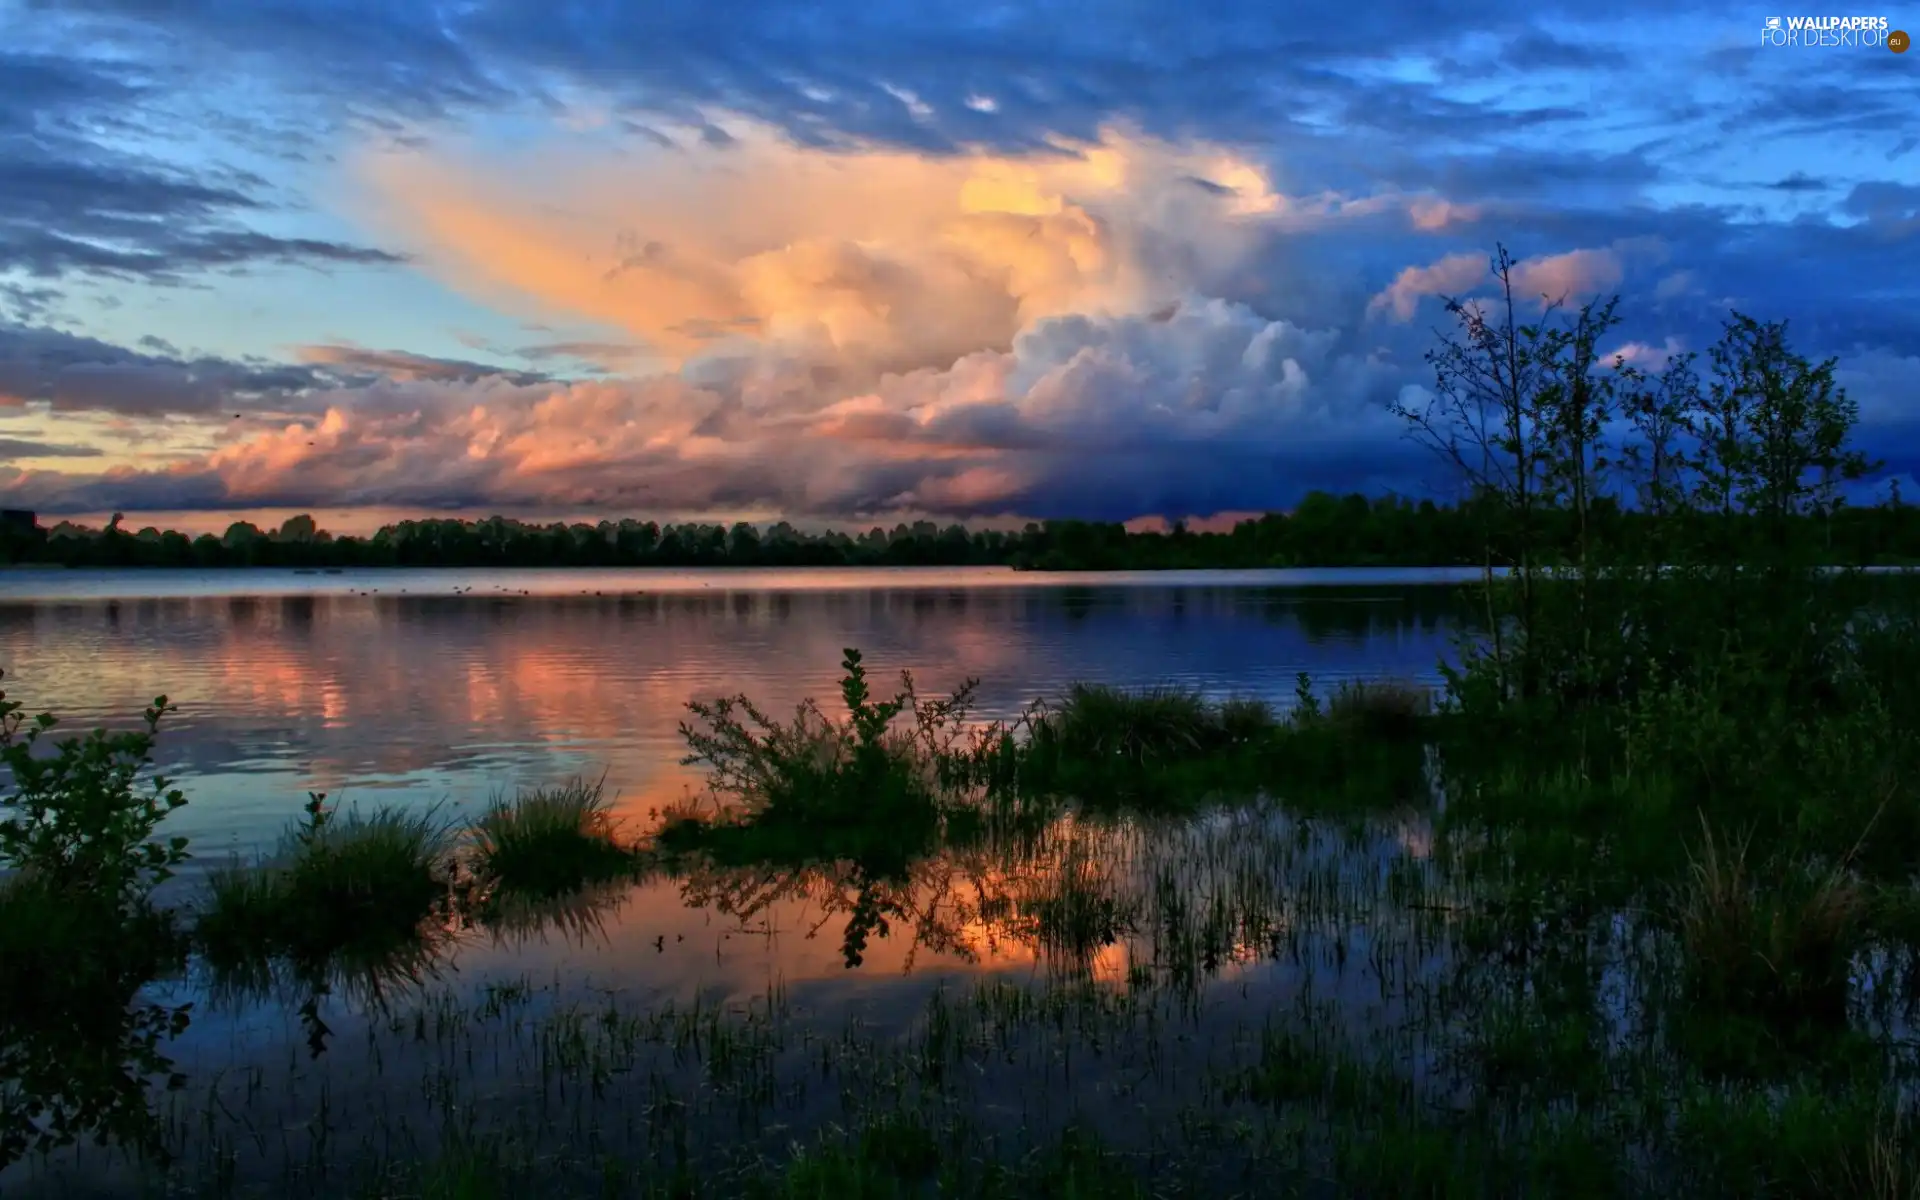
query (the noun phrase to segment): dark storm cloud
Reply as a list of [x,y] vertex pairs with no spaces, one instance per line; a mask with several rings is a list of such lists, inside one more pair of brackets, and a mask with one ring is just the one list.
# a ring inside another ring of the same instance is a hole
[[1910,222],[1920,214],[1920,185],[1887,181],[1869,181],[1857,184],[1849,192],[1842,206],[1847,214],[1872,222]]
[[51,287],[18,283],[0,282],[0,320],[30,321],[43,317],[59,300],[62,294],[59,290]]
[[308,70],[342,94],[364,96],[380,105],[412,114],[436,114],[456,105],[495,102],[508,94],[456,40],[444,5],[361,0],[278,3],[229,3],[222,0],[27,0],[23,7],[47,20],[69,19],[87,14],[117,18],[126,23],[113,31],[122,45],[136,49],[157,29],[174,40],[218,45],[241,71],[263,64],[292,78]]
[[[554,108],[566,84],[607,96],[635,135],[660,139],[655,117],[689,124],[723,140],[705,110],[733,111],[777,126],[803,146],[835,147],[859,137],[941,154],[980,144],[1011,152],[1043,146],[1051,135],[1093,136],[1104,122],[1127,117],[1151,134],[1258,139],[1336,188],[1352,178],[1404,187],[1454,185],[1484,196],[1603,185],[1621,192],[1651,182],[1661,169],[1646,154],[1569,148],[1546,153],[1510,145],[1529,130],[1626,124],[1664,108],[1666,120],[1722,118],[1715,136],[1760,129],[1870,128],[1910,104],[1910,79],[1887,54],[1867,62],[1797,61],[1787,76],[1753,47],[1715,51],[1722,36],[1703,37],[1696,62],[1726,78],[1747,77],[1738,114],[1680,88],[1616,90],[1645,82],[1647,48],[1626,36],[1634,16],[1700,16],[1705,30],[1740,26],[1715,5],[1635,0],[1607,10],[1622,38],[1572,37],[1542,28],[1557,18],[1602,31],[1590,6],[1559,0],[1529,5],[1401,0],[1281,13],[1253,0],[1203,0],[1181,5],[1176,21],[1159,5],[1007,4],[984,8],[916,0],[798,7],[780,0],[612,5],[536,0],[481,0],[455,8],[331,0],[236,6],[219,0],[41,0],[38,12],[91,15],[90,34],[133,40],[160,24],[193,62],[256,71],[295,93],[328,94],[365,122],[397,115],[453,116],[516,103]],[[1517,99],[1519,86],[1542,78],[1578,79],[1560,102]],[[1436,66],[1433,82],[1381,74],[1390,59],[1426,54]],[[1478,78],[1509,85],[1499,98],[1460,99],[1455,85]],[[1641,95],[1634,105],[1595,110],[1594,95]],[[1504,147],[1450,167],[1455,149]],[[1666,129],[1672,154],[1684,150],[1684,131]]]
[[263,404],[280,411],[302,393],[340,384],[340,378],[313,368],[267,361],[182,356],[177,353],[143,353],[97,339],[42,326],[0,324],[0,409],[44,401],[56,411],[100,411],[132,416],[213,415],[239,403],[252,410]]
[[1646,187],[1664,178],[1664,170],[1641,151],[1633,150],[1598,155],[1587,152],[1498,148],[1430,160],[1405,160],[1393,165],[1396,179],[1402,186],[1432,189],[1451,200],[1467,202],[1497,200],[1569,201],[1575,206],[1591,205],[1597,197],[1615,197],[1631,202]]
[[34,441],[9,437],[0,437],[0,462],[22,458],[76,458],[99,457],[103,452],[96,448]]

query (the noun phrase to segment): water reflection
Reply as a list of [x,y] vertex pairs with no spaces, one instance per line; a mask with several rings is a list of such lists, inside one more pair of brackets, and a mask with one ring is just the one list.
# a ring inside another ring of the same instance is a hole
[[[1238,1020],[1298,997],[1337,1007],[1356,1038],[1410,1018],[1401,997],[1433,984],[1448,965],[1439,924],[1428,914],[1447,886],[1417,852],[1427,834],[1421,815],[1388,811],[1331,827],[1290,817],[1278,803],[1254,798],[1180,821],[1134,816],[999,822],[890,854],[875,840],[855,854],[781,855],[740,842],[674,862],[656,879],[504,911],[457,932],[424,928],[413,951],[354,962],[341,974],[301,974],[210,993],[207,1014],[173,1051],[200,1088],[179,1104],[211,1108],[205,1088],[253,1124],[302,1126],[328,1111],[327,1143],[367,1148],[440,1121],[439,1091],[457,1088],[471,1120],[510,1118],[520,1097],[543,1096],[544,1121],[588,1095],[550,1094],[549,1072],[592,1066],[616,1043],[650,1063],[646,1089],[594,1090],[594,1105],[625,1108],[682,1085],[688,1067],[715,1072],[754,1048],[752,1071],[819,1070],[814,1042],[777,1033],[806,979],[777,968],[715,992],[722,973],[703,973],[704,988],[662,998],[634,985],[673,954],[721,956],[728,941],[759,945],[762,967],[785,962],[784,944],[831,946],[832,970],[814,976],[867,981],[836,1000],[813,987],[804,1018],[834,1039],[835,1008],[857,1002],[855,1028],[877,1030],[914,1020],[958,972],[983,983],[969,1016],[1005,1039],[1034,1022],[1043,1030],[1089,1001],[1063,1002],[1092,988],[1114,997],[1093,1006],[1104,1025],[1061,1025],[1060,1037],[1163,1037],[1175,1027],[1154,1024],[1123,1036],[1165,996],[1190,1020]],[[634,901],[661,887],[675,892],[685,912],[716,916],[707,945],[685,946],[685,934],[650,930],[635,944]],[[624,943],[593,980],[532,970],[528,951]],[[229,1136],[230,1170],[258,1176],[262,1164],[299,1151]],[[1152,1056],[1208,1058],[1208,1043],[1175,1036]],[[455,960],[496,955],[522,969],[454,972]],[[1083,1087],[1123,1068],[1094,1059],[1079,1069]],[[734,1127],[712,1146],[757,1146],[752,1130]],[[1019,1061],[1050,1075],[1051,1052],[1028,1051]],[[1048,984],[1034,993],[996,991],[1002,981]],[[700,1128],[723,1129],[724,1104],[700,1118]],[[544,978],[537,1009],[527,1009],[529,984]],[[198,1124],[176,1125],[203,1154]],[[707,1058],[683,1058],[688,1041]]]
[[[77,726],[116,722],[162,688],[181,706],[160,757],[193,801],[168,823],[193,839],[200,869],[267,848],[285,831],[308,790],[411,806],[447,799],[456,819],[505,788],[603,769],[635,834],[703,781],[679,762],[685,700],[744,690],[773,713],[831,690],[842,647],[862,646],[880,681],[910,667],[930,694],[979,676],[982,716],[1012,716],[1030,699],[1080,679],[1287,698],[1301,670],[1323,679],[1391,675],[1429,678],[1461,615],[1439,589],[1315,592],[1185,585],[1061,588],[696,591],[644,595],[192,596],[0,605],[0,623],[21,697]],[[1161,991],[1195,1007],[1213,986],[1351,998],[1363,1024],[1384,970],[1421,975],[1441,959],[1418,914],[1385,906],[1386,889],[1429,887],[1421,818],[1385,811],[1361,825],[1321,826],[1287,815],[1280,788],[1183,821],[1150,820],[1120,804],[873,829],[778,844],[745,836],[661,860],[646,878],[548,902],[449,915],[374,953],[215,971],[204,961],[164,1008],[115,1010],[194,1013],[188,1028],[124,1030],[60,1048],[62,1061],[122,1064],[100,1079],[134,1079],[156,1045],[230,1107],[269,1103],[264,1120],[310,1121],[312,1105],[367,1099],[342,1120],[374,1138],[382,1121],[421,1117],[380,1081],[391,1065],[340,1066],[344,1047],[372,1044],[452,995],[473,1002],[531,977],[548,981],[555,1005],[614,991],[636,1004],[733,1003],[803,989],[816,1016],[850,1005],[876,1005],[873,1021],[906,1021],[943,981],[1020,979],[1126,994]],[[249,1078],[281,1059],[316,1064],[271,1100],[222,1092],[227,1071]],[[1359,927],[1409,948],[1378,966],[1349,968]],[[188,899],[205,877],[187,871],[163,898]],[[512,1063],[497,1068],[502,1096],[525,1086]]]
[[1303,669],[1324,680],[1385,674],[1429,678],[1461,615],[1445,589],[1291,590],[1208,586],[1080,585],[1054,588],[930,586],[526,596],[396,595],[205,596],[0,605],[9,677],[32,707],[59,711],[69,725],[119,722],[162,689],[182,710],[162,751],[194,799],[177,820],[198,843],[246,852],[270,844],[306,791],[473,805],[498,790],[603,769],[630,817],[676,799],[695,780],[679,767],[676,726],[687,698],[746,690],[777,711],[829,689],[842,647],[858,644],[884,673],[905,667],[936,691],[978,676],[983,716],[1010,716],[1030,699],[1084,678],[1128,685],[1172,683],[1286,699]]

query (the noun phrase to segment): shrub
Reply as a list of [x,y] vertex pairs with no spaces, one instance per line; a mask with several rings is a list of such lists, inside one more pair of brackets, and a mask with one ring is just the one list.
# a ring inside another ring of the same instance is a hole
[[187,838],[153,841],[154,832],[166,816],[187,802],[169,779],[155,774],[143,790],[138,776],[150,766],[160,721],[172,708],[163,695],[144,711],[144,730],[116,733],[98,730],[54,743],[54,755],[35,755],[35,750],[58,719],[46,713],[27,723],[21,704],[0,691],[0,760],[11,777],[11,792],[0,797],[0,869],[35,872],[44,886],[57,888],[76,901],[129,913],[141,907],[153,888],[167,879],[187,856]]
[[[713,790],[745,804],[751,813],[762,814],[776,810],[818,822],[862,822],[902,807],[934,807],[943,788],[974,772],[964,762],[980,738],[967,724],[975,682],[970,680],[944,700],[921,701],[909,672],[901,673],[902,690],[885,701],[874,701],[859,650],[848,648],[843,655],[841,693],[849,715],[844,721],[828,717],[812,699],[802,703],[787,724],[774,720],[744,695],[687,704],[704,728],[683,722],[679,729],[690,750],[682,765],[706,765]],[[911,725],[895,726],[896,719],[911,714]]]
[[57,719],[46,713],[28,723],[21,704],[0,693],[0,760],[11,782],[0,801],[0,1012],[0,1169],[29,1152],[51,1151],[89,1135],[157,1153],[159,1132],[146,1103],[149,1080],[158,1077],[179,1086],[160,1045],[186,1028],[191,1008],[137,1002],[143,985],[180,965],[184,953],[170,916],[154,907],[151,893],[187,856],[185,838],[154,839],[157,826],[186,800],[163,776],[139,781],[150,762],[160,720],[172,708],[161,696],[145,711],[145,729],[115,734],[100,730],[53,744],[54,754],[35,754]]

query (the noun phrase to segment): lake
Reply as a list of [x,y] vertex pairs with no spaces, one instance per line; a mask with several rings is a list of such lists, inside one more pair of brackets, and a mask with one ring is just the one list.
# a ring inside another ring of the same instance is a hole
[[161,760],[191,797],[172,821],[202,852],[267,848],[312,789],[336,799],[477,805],[501,790],[602,771],[630,817],[677,797],[699,777],[678,765],[686,700],[741,692],[780,712],[806,698],[833,699],[843,647],[860,647],[875,675],[890,681],[905,668],[931,693],[979,678],[983,717],[1004,717],[1079,680],[1133,687],[1169,685],[1290,702],[1300,671],[1324,685],[1355,676],[1436,680],[1436,663],[1451,649],[1453,599],[1434,584],[1475,578],[1474,571],[1416,570],[1049,574],[995,568],[669,571],[368,571],[316,576],[285,572],[65,571],[0,573],[0,661],[11,697],[59,715],[67,728],[128,724],[154,695],[165,693],[181,710],[167,721]]
[[[621,816],[637,833],[702,786],[678,731],[688,699],[743,692],[777,715],[810,696],[833,702],[842,648],[860,647],[881,689],[904,668],[931,694],[977,677],[983,718],[1006,717],[1078,680],[1291,701],[1302,671],[1322,688],[1353,677],[1433,681],[1459,627],[1458,594],[1435,584],[1473,578],[1473,571],[1295,571],[1045,575],[993,569],[757,571],[8,572],[0,575],[0,661],[9,695],[75,729],[124,724],[157,692],[180,706],[162,729],[160,763],[191,799],[167,827],[193,839],[194,860],[164,894],[190,902],[208,867],[269,851],[313,790],[346,804],[428,806],[457,821],[516,788],[602,775]],[[1262,801],[1173,821],[1061,819],[1019,841],[929,854],[883,882],[827,864],[738,864],[663,876],[591,900],[575,918],[512,934],[450,936],[406,1002],[421,1006],[406,1020],[344,987],[321,1009],[334,1046],[313,1066],[293,997],[217,995],[191,976],[165,991],[197,1005],[192,1024],[169,1050],[198,1098],[258,1114],[199,1145],[241,1181],[313,1160],[312,1107],[329,1105],[342,1125],[332,1144],[373,1145],[400,1123],[427,1129],[435,1107],[393,1064],[445,1071],[463,1054],[457,1087],[512,1117],[544,1085],[554,1049],[525,1023],[612,995],[650,1017],[660,1060],[651,1093],[565,1102],[638,1120],[715,1014],[732,1013],[753,1038],[806,1029],[768,1050],[768,1086],[850,1025],[883,1042],[925,1027],[927,1002],[949,989],[1081,978],[1139,997],[1164,984],[1189,1023],[1154,1026],[1172,1057],[1234,1055],[1275,1008],[1335,1004],[1348,1035],[1399,1026],[1411,987],[1440,961],[1414,915],[1387,912],[1384,889],[1421,886],[1426,834],[1415,816],[1326,829]],[[1054,1052],[1028,1048],[993,1067],[996,1097],[1050,1096],[1044,1120],[1026,1100],[989,1121],[1009,1128],[1058,1124],[1085,1088],[1140,1087],[1146,1059],[1118,1053],[1070,1086],[1032,1083]],[[726,1138],[771,1146],[840,1113],[818,1089]],[[1037,1019],[1012,992],[969,992],[974,1033]],[[74,1175],[23,1165],[0,1177],[79,1190],[99,1161]],[[1121,1138],[1161,1120],[1144,1102],[1100,1117]],[[696,1132],[732,1111],[702,1075],[709,1111],[681,1115]],[[1160,1009],[1100,1010],[1114,1038]],[[858,948],[847,928],[868,909],[882,917]],[[833,1066],[851,1087],[866,1051]],[[454,1034],[423,1034],[434,1011]],[[1161,1097],[1173,1104],[1199,1075]]]

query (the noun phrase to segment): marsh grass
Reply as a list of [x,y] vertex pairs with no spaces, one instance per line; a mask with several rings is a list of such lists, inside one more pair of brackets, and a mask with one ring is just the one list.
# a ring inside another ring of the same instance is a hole
[[1915,1194],[1915,1181],[1920,1178],[1920,1148],[1914,1140],[1912,1120],[1893,1100],[1866,1087],[1837,1092],[1796,1082],[1765,1091],[1702,1090],[1686,1097],[1673,1114],[1675,1140],[1685,1153],[1685,1168],[1676,1188],[1721,1195],[1907,1200]]
[[[1161,688],[1132,691],[1100,685],[1079,683],[1072,685],[1057,707],[1047,713],[1035,731],[1039,746],[1063,758],[1100,762],[1116,760],[1135,765],[1192,758],[1221,748],[1230,738],[1221,707],[1211,703],[1196,690]],[[1248,705],[1235,705],[1236,732],[1248,733],[1261,714]]]
[[1419,685],[1394,681],[1345,681],[1323,700],[1303,674],[1295,706],[1284,715],[1265,699],[1242,697],[1211,701],[1196,691],[1166,688],[1131,691],[1098,685],[1075,684],[1058,703],[1037,705],[1023,750],[1022,783],[1031,789],[1067,795],[1085,805],[1194,811],[1227,796],[1274,792],[1314,809],[1382,807],[1409,803],[1424,789],[1427,745],[1434,732],[1431,695]]
[[477,924],[500,946],[522,946],[556,937],[582,947],[605,937],[609,921],[631,895],[632,877],[620,876],[551,896],[527,892],[494,892],[488,895],[475,915]]
[[1359,737],[1379,741],[1409,741],[1419,739],[1428,732],[1426,723],[1433,712],[1432,690],[1412,682],[1401,680],[1343,680],[1336,687],[1325,703],[1324,718],[1332,726]]
[[210,873],[204,902],[195,927],[196,944],[216,973],[236,978],[262,978],[265,963],[282,959],[304,975],[339,964],[356,977],[416,961],[432,928],[446,926],[455,887],[452,832],[434,807],[417,812],[385,807],[367,813],[354,809],[342,816],[325,807],[323,793],[310,796],[305,819],[284,838],[277,856],[256,865],[233,862]]
[[1842,866],[1819,872],[1792,863],[1757,871],[1748,868],[1750,838],[1728,841],[1702,817],[1700,847],[1678,904],[1678,922],[1686,959],[1685,994],[1695,1014],[1714,1017],[1713,1028],[1731,1033],[1748,1019],[1793,1044],[1821,1032],[1830,1034],[1846,1029],[1853,964],[1866,945],[1872,909],[1868,890]]
[[[1523,742],[1461,687],[1439,713],[1417,686],[1385,681],[1302,693],[1284,717],[1262,702],[1084,687],[1011,723],[968,720],[969,688],[934,702],[904,690],[878,701],[854,651],[842,663],[843,716],[809,704],[776,721],[742,698],[690,705],[689,760],[709,767],[710,790],[671,812],[639,855],[619,845],[598,788],[576,782],[492,805],[462,852],[437,822],[391,812],[335,820],[320,796],[271,861],[216,872],[199,930],[204,950],[277,978],[288,961],[321,1045],[320,1000],[348,970],[424,979],[446,927],[475,918],[502,940],[593,935],[639,869],[656,873],[729,927],[773,930],[780,904],[804,904],[808,936],[838,933],[849,970],[883,937],[982,972],[969,993],[941,992],[909,1023],[817,1025],[770,994],[764,1006],[528,1002],[494,989],[477,1009],[418,993],[416,1012],[385,1006],[367,1023],[366,1112],[330,1109],[333,1076],[304,1065],[281,1081],[208,1092],[232,1109],[278,1105],[260,1124],[175,1115],[180,1143],[249,1159],[255,1179],[281,1172],[286,1194],[335,1195],[343,1166],[376,1168],[378,1195],[1266,1195],[1292,1188],[1323,1195],[1892,1195],[1912,1185],[1913,1150],[1907,1113],[1920,1064],[1902,1038],[1916,1015],[1918,919],[1902,860],[1902,804],[1900,723],[1865,706],[1795,725],[1737,689],[1649,688],[1634,705],[1539,720]],[[272,1145],[273,1127],[307,1130],[307,1143]],[[1795,794],[1810,761],[1833,778]],[[1015,984],[1004,960],[1037,968]]]
[[496,798],[471,829],[474,874],[498,896],[561,897],[589,886],[632,876],[638,867],[634,848],[623,840],[602,780],[595,783],[577,778],[554,787],[525,790],[511,799]]
[[791,1148],[790,1154],[737,1163],[723,1171],[641,1170],[614,1157],[563,1163],[567,1183],[556,1186],[557,1172],[495,1143],[455,1144],[424,1164],[395,1165],[385,1178],[361,1187],[355,1194],[368,1200],[418,1196],[419,1200],[504,1200],[521,1197],[596,1196],[629,1200],[681,1200],[695,1196],[743,1200],[902,1200],[931,1194],[976,1200],[1127,1200],[1148,1195],[1128,1157],[1105,1145],[1100,1138],[1070,1126],[1057,1138],[1008,1164],[954,1155],[956,1141],[974,1150],[964,1128],[935,1126],[916,1112],[881,1112],[846,1128],[832,1127]]

